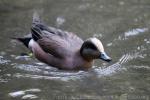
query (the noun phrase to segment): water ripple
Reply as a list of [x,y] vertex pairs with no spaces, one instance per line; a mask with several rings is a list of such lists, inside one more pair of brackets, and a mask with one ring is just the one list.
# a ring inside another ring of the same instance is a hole
[[37,99],[39,97],[37,96],[32,94],[28,94],[26,95],[25,95],[21,98],[24,99],[28,99],[26,100],[31,99]]
[[59,73],[55,72],[57,73],[53,72],[53,75],[37,75],[27,74],[17,73],[13,75],[14,77],[21,78],[26,78],[39,79],[54,80],[62,80],[63,81],[74,80],[82,78],[84,75],[87,75],[86,72],[82,71],[81,72],[79,71],[80,72],[76,72],[72,73],[70,72],[65,72],[61,73],[60,71]]
[[[37,88],[30,88],[32,89],[21,90],[8,93],[9,96],[13,98],[20,97],[22,98],[20,99],[29,99],[27,100],[31,99],[35,99],[39,97],[34,94],[35,93],[41,92],[41,90]],[[29,91],[30,93],[30,94],[28,93]],[[32,93],[33,94],[31,94],[31,93]]]
[[136,36],[148,31],[150,30],[147,28],[136,28],[131,30],[130,30],[123,33],[123,35],[119,35],[118,37],[114,39],[114,41],[119,40],[125,40],[129,38],[130,37]]
[[63,25],[63,24],[66,20],[64,17],[58,16],[56,20],[56,26],[59,27],[62,25]]
[[149,28],[137,28],[135,29],[134,29],[124,33],[125,37],[133,36],[138,35],[138,34],[143,33],[149,30],[147,29]]
[[36,63],[36,65],[23,64],[17,65],[18,64],[14,65],[14,68],[16,68],[27,72],[34,72],[34,76],[33,73],[31,74],[20,73],[16,73],[12,76],[15,77],[19,78],[23,78],[27,77],[25,78],[41,79],[56,80],[60,80],[65,81],[79,79],[86,75],[88,75],[88,72],[84,71],[67,71],[59,70],[55,68],[45,65],[41,64],[40,65]]
[[21,70],[32,72],[41,72],[41,69],[36,66],[32,65],[23,64],[19,65],[15,65],[14,68],[17,68]]
[[133,53],[135,54],[130,53],[132,54],[128,53],[124,55],[120,58],[118,63],[121,64],[123,64],[127,62],[140,56],[139,53]]
[[[21,78],[27,78],[38,79],[55,80],[60,80],[64,81],[80,79],[85,77],[91,75],[91,72],[89,71],[80,71],[76,72],[72,71],[65,71],[59,70],[55,68],[49,66],[43,65],[38,66],[21,64],[22,65],[13,66],[16,68],[30,72],[30,71],[33,72],[37,72],[33,74],[16,73],[12,76],[14,77]],[[93,68],[94,72],[100,76],[104,76],[111,75],[114,73],[118,72],[116,71],[122,71],[120,70],[124,69],[123,65],[132,60],[138,58],[136,57],[141,57],[140,53],[128,53],[121,56],[119,60],[115,63],[109,66],[104,68],[105,67],[99,67]]]
[[0,83],[4,83],[8,82],[8,79],[4,79],[0,77]]
[[128,53],[124,55],[118,60],[119,61],[115,63],[107,67],[107,68],[98,67],[94,70],[96,71],[98,75],[103,76],[112,75],[112,74],[117,72],[118,71],[122,70],[124,68],[122,67],[123,65],[124,64],[132,60],[138,58],[136,57],[140,57],[139,53]]
[[0,64],[7,64],[11,61],[9,60],[4,59],[4,57],[2,56],[0,56]]

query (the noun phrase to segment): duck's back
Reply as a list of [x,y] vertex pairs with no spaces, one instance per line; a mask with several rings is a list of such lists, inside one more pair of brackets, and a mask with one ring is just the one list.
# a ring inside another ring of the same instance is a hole
[[65,31],[62,31],[62,30],[51,27],[49,27],[45,25],[40,23],[40,24],[33,25],[32,30],[32,36],[38,43],[43,49],[45,51],[55,56],[62,57],[63,57],[63,58],[68,56],[75,55],[73,54],[80,50],[82,43],[83,45],[83,40],[73,33]]

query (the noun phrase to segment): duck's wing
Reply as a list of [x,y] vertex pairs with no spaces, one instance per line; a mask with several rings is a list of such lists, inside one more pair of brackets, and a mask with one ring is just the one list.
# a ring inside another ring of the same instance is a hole
[[[51,34],[56,35],[63,39],[64,39],[74,45],[78,45],[83,43],[83,40],[75,34],[71,32],[63,31],[61,29],[57,29],[52,27],[50,27],[44,24],[41,20],[37,12],[36,11],[33,15],[33,19],[32,24],[33,27],[37,27],[38,29],[39,30],[45,34],[50,34],[48,36]],[[34,36],[36,36],[36,35],[33,34],[32,36],[36,39],[37,39],[39,38]],[[38,37],[39,36],[38,34],[37,34]]]
[[38,43],[45,52],[50,53],[50,54],[56,56],[54,57],[65,58],[66,57],[71,53],[69,49],[70,47],[69,43],[68,43],[62,39],[57,36],[53,36],[49,37],[44,37],[41,39],[40,39],[37,41]]
[[63,30],[48,26],[42,23],[37,23],[39,24],[33,24],[34,27],[37,27],[42,31],[46,33],[48,33],[60,36],[61,38],[70,39],[77,40],[77,42],[80,41],[78,42],[83,42],[83,40],[75,34],[71,32],[63,31]]
[[[43,23],[39,23],[35,25],[34,23],[33,27],[37,27],[38,29],[39,30],[43,32],[45,34],[47,34],[47,36],[55,35],[61,38],[62,39],[63,39],[69,43],[71,44],[69,45],[75,46],[76,45],[77,46],[82,44],[83,42],[83,40],[75,34],[71,32],[63,31],[63,30],[52,27],[48,27],[50,26],[44,25]],[[37,38],[34,36],[33,36],[33,37]]]
[[41,29],[41,24],[37,24],[39,25],[33,25],[31,29],[33,39],[39,44],[44,51],[53,55],[60,58],[64,58],[72,54],[74,50],[79,50],[81,46],[81,43],[78,43],[78,41],[74,41],[74,45],[73,46],[73,42],[71,44],[71,41],[67,41],[70,40],[72,40],[73,41],[73,37],[72,39],[68,39],[68,37],[66,37],[66,38],[59,35],[58,35],[56,31],[52,30],[49,27],[46,31],[47,26],[43,28],[43,25]]
[[51,27],[48,26],[43,23],[40,19],[38,14],[36,13],[34,13],[33,18],[32,27],[31,29],[32,37],[41,47],[44,51],[58,57],[68,57],[66,56],[72,54],[72,52],[76,52],[75,51],[80,49],[82,44],[83,44],[83,40],[76,35],[70,32],[62,31],[62,30]]

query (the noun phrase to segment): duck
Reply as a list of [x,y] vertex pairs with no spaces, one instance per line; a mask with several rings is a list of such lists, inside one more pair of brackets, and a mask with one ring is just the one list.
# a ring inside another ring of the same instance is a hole
[[40,17],[36,12],[34,15],[33,13],[33,18],[31,28],[31,33],[30,31],[31,36],[27,37],[15,37],[14,39],[18,40],[18,41],[23,43],[33,54],[38,60],[50,66],[57,68],[61,70],[87,70],[91,68],[92,68],[94,60],[96,59],[100,59],[104,61],[109,62],[112,60],[106,53],[104,49],[104,47],[102,43],[98,38],[94,37],[89,38],[85,40],[82,39],[72,32],[64,31],[60,29],[48,26],[44,23],[41,21]]

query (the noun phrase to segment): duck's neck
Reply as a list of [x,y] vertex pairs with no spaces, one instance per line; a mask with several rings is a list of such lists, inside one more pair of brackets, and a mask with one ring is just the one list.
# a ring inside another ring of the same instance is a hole
[[75,67],[72,69],[81,70],[88,70],[86,69],[91,68],[93,63],[92,64],[93,60],[87,60],[82,57],[79,50],[78,50],[74,53],[73,58],[72,62],[73,60],[72,65],[73,66]]

